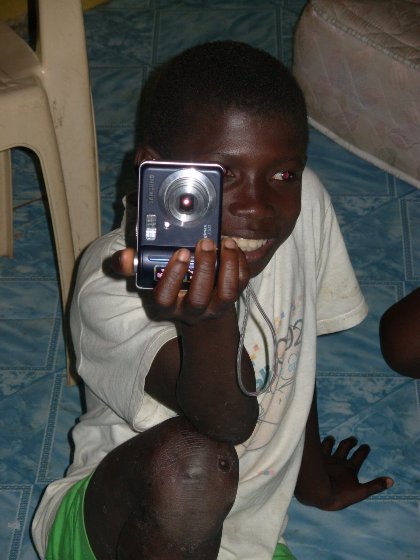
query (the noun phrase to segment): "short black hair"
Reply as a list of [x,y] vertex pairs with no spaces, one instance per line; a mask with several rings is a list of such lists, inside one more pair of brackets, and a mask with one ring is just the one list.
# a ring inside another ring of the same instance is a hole
[[158,150],[162,157],[170,157],[171,147],[180,135],[188,133],[188,124],[199,112],[222,111],[231,108],[236,108],[260,115],[280,114],[294,123],[306,142],[308,138],[308,130],[306,106],[303,94],[296,80],[288,68],[279,60],[266,52],[241,42],[231,41],[215,41],[194,46],[174,57],[161,67],[154,79],[143,141]]

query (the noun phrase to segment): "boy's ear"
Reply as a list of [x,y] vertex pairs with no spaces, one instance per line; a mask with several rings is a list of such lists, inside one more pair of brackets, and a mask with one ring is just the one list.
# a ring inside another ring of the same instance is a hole
[[159,153],[153,148],[150,146],[146,145],[144,146],[140,146],[137,150],[135,157],[135,163],[136,165],[140,165],[143,161],[152,160],[158,160],[162,159]]

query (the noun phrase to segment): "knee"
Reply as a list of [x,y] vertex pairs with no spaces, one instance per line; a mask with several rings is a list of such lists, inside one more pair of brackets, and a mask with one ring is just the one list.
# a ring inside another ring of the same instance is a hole
[[167,499],[184,507],[195,504],[207,502],[209,508],[215,511],[229,511],[235,499],[237,490],[239,471],[237,454],[233,446],[227,443],[216,441],[198,432],[189,422],[182,418],[177,418],[169,421],[159,447],[154,454],[151,484]]
[[[217,551],[204,557],[216,558],[223,524],[235,500],[238,482],[238,458],[233,445],[215,441],[200,433],[184,418],[176,417],[148,430],[129,440],[108,454],[97,468],[87,491],[85,503],[85,522],[90,541],[98,558],[107,557],[108,550],[119,550],[120,557],[167,558],[158,553],[154,556],[135,553],[141,547],[149,549],[157,543],[194,550],[201,546]],[[171,558],[185,557],[176,555]]]

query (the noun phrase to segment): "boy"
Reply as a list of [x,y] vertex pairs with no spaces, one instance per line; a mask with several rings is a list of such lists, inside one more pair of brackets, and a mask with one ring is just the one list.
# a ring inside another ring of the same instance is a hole
[[[188,292],[179,291],[191,256],[186,249],[177,250],[152,294],[136,292],[129,283],[105,275],[102,264],[111,258],[117,273],[132,276],[134,250],[125,247],[123,227],[97,241],[86,251],[80,267],[70,316],[79,374],[85,380],[87,410],[74,430],[75,456],[66,478],[49,486],[34,520],[34,539],[41,556],[50,559],[147,560],[216,559],[267,560],[273,557],[292,558],[283,540],[287,510],[294,491],[304,503],[331,510],[348,506],[392,485],[391,479],[383,477],[362,485],[356,476],[369,451],[362,445],[348,458],[356,440],[344,440],[333,454],[334,441],[329,437],[321,444],[318,431],[315,392],[315,335],[348,328],[365,318],[366,306],[350,264],[330,201],[316,177],[305,168],[308,134],[305,105],[301,91],[287,69],[271,56],[241,43],[216,42],[192,48],[171,61],[162,72],[154,91],[148,125],[136,163],[150,159],[218,163],[224,168],[222,231],[219,272],[215,279],[216,248],[211,240],[202,240],[196,247],[194,275]],[[248,285],[270,321],[266,324],[252,302],[240,367],[236,359]],[[259,397],[254,395],[270,369],[273,380]]]

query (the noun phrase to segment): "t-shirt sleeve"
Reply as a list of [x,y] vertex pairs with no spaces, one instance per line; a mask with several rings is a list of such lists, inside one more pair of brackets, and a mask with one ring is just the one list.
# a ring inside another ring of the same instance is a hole
[[94,394],[135,429],[137,415],[144,398],[144,384],[146,376],[157,353],[167,341],[177,336],[176,329],[172,323],[152,321],[148,318],[138,291],[129,287],[125,279],[114,279],[103,272],[103,262],[116,251],[124,247],[122,232],[117,230],[95,242],[85,253],[80,266],[71,308],[71,332],[77,360],[78,373]]
[[328,195],[325,192],[325,211],[322,226],[322,232],[320,244],[320,250],[317,262],[317,334],[320,335],[348,329],[358,324],[366,317],[368,308],[364,297],[361,291],[352,266],[332,204]]

